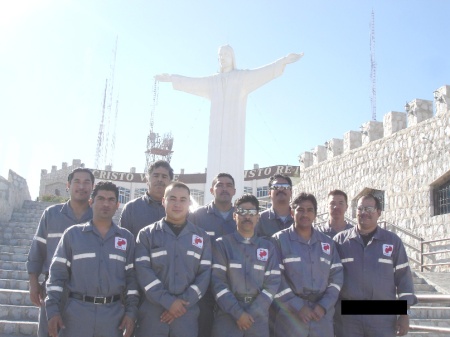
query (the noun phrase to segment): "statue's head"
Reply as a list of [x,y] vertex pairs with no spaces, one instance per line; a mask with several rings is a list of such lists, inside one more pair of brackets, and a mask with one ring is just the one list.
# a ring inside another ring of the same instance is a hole
[[220,66],[220,72],[228,72],[232,70],[236,69],[236,65],[234,51],[230,45],[226,45],[219,47],[218,54],[218,58]]

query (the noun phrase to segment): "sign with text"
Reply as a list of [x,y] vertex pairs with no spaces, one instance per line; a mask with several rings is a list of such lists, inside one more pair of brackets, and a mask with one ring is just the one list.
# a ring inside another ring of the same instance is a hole
[[[281,174],[289,176],[299,176],[300,172],[300,166],[282,165],[273,166],[249,170],[244,171],[244,180],[247,181],[259,179],[264,179],[276,174]],[[93,174],[96,179],[111,181],[117,181],[142,183],[146,183],[145,173],[134,173],[126,172],[108,171],[102,170],[92,169]],[[206,181],[206,173],[198,173],[198,176],[204,176]],[[178,180],[179,175],[175,175],[173,180]],[[194,173],[189,175],[195,175]]]

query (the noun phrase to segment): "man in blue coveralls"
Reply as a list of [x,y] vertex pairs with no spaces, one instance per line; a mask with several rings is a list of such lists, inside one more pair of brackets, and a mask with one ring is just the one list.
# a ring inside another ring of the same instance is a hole
[[198,302],[206,292],[210,281],[212,255],[210,238],[202,229],[187,220],[190,203],[190,191],[187,185],[180,182],[174,182],[166,188],[163,199],[166,215],[163,219],[151,225],[144,227],[138,234],[135,258],[135,262],[138,282],[146,298],[139,308],[138,323],[136,331],[136,337],[196,337],[198,332],[198,317],[199,313]]
[[279,263],[274,245],[267,239],[256,236],[254,229],[259,217],[259,203],[256,197],[247,193],[235,201],[234,218],[237,224],[237,231],[217,239],[213,253],[213,268],[211,284],[218,306],[212,333],[212,337],[269,337],[268,315],[269,308],[274,296],[278,289],[281,281],[279,267]]
[[[232,203],[232,199],[236,192],[234,179],[229,173],[219,173],[214,178],[209,192],[214,196],[214,200],[210,203],[197,209],[190,215],[189,220],[204,230],[210,237],[212,242],[224,235],[232,233],[236,230],[236,223],[233,217],[233,213],[234,209]],[[215,301],[210,288],[199,302],[200,313],[199,318],[199,332],[198,337],[210,337],[214,319],[214,311]]]
[[[110,182],[99,182],[94,188],[90,202],[93,212],[93,220],[80,225],[74,225],[65,231],[57,248],[50,269],[49,281],[47,285],[47,297],[45,302],[49,324],[49,336],[54,337],[67,337],[106,336],[110,337],[131,336],[137,314],[137,306],[139,299],[134,267],[134,252],[135,242],[134,237],[129,231],[114,224],[112,219],[119,205],[118,200],[119,191],[116,185]],[[69,296],[67,304],[64,309],[60,310],[64,289],[68,290]]]
[[94,184],[94,176],[89,169],[80,167],[73,170],[68,176],[67,189],[71,198],[66,203],[58,204],[48,207],[43,213],[41,218],[28,255],[27,266],[27,270],[29,274],[29,290],[32,303],[40,308],[39,312],[38,333],[38,337],[48,337],[48,324],[44,301],[46,296],[45,287],[45,281],[39,285],[39,277],[42,273],[47,281],[51,262],[57,246],[64,231],[71,226],[77,224],[84,223],[92,219],[92,211],[89,204],[89,200]]

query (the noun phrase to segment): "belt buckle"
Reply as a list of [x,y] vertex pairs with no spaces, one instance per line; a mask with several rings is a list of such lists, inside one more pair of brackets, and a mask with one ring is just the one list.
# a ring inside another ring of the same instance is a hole
[[250,303],[252,301],[253,297],[249,296],[245,296],[244,299],[244,303]]
[[106,304],[106,299],[108,298],[104,297],[94,297],[94,304]]

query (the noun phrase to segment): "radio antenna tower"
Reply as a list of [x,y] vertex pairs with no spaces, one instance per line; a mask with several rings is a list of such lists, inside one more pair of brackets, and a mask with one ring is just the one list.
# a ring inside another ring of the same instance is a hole
[[164,160],[170,163],[171,158],[173,151],[172,152],[173,142],[173,137],[171,133],[167,133],[162,136],[154,132],[154,119],[156,107],[158,103],[159,89],[159,82],[155,79],[154,83],[153,94],[153,104],[151,108],[150,121],[150,131],[147,140],[146,161],[145,170],[146,173],[151,164],[158,160]]
[[370,30],[370,48],[371,68],[371,72],[370,76],[371,80],[371,104],[372,120],[376,121],[376,68],[377,66],[375,58],[375,29],[374,14],[374,10],[372,9],[371,17]]
[[[98,135],[95,162],[95,168],[98,169],[107,164],[112,167],[113,161],[113,157],[112,157],[115,147],[115,136],[117,119],[118,109],[118,97],[116,101],[114,124],[112,125],[111,121],[113,105],[114,77],[116,57],[118,37],[116,37],[115,47],[112,52],[112,61],[110,65],[110,74],[106,81],[103,99],[101,118]],[[110,133],[112,133],[112,141],[110,138]]]

